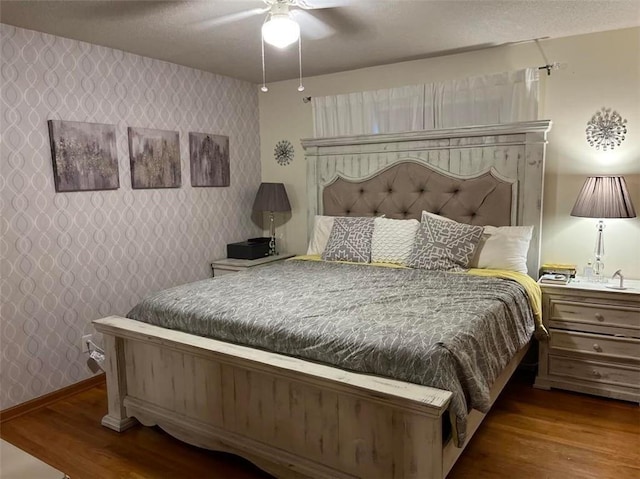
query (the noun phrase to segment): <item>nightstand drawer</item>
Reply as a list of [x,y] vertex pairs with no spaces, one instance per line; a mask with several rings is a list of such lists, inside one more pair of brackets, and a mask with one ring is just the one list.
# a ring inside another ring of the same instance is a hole
[[617,328],[621,331],[614,331],[627,336],[640,337],[640,308],[619,306],[582,303],[552,299],[550,300],[551,312],[548,319],[549,326],[558,328],[597,332],[595,333],[611,332],[613,328]]
[[582,333],[552,329],[550,332],[549,344],[550,348],[550,354],[577,353],[608,357],[612,359],[626,361],[640,362],[640,340],[635,339]]
[[587,380],[587,381],[614,384],[631,388],[640,393],[640,369],[630,366],[580,360],[567,358],[563,357],[549,356],[549,374],[554,375],[565,376],[571,378]]
[[280,254],[260,258],[252,260],[229,258],[220,259],[211,262],[212,273],[214,277],[217,277],[246,270],[250,268],[258,267],[279,261],[285,260],[291,258],[296,255],[281,253]]
[[214,277],[219,277],[224,275],[236,273],[238,271],[236,270],[230,270],[218,268],[217,267],[213,269],[214,273]]

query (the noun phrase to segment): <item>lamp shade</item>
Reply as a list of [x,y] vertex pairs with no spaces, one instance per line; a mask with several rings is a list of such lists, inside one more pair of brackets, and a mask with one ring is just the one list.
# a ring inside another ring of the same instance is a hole
[[597,218],[635,218],[636,214],[628,192],[627,186],[624,177],[620,176],[596,176],[587,178],[579,194],[575,204],[571,212],[571,216]]
[[253,211],[284,212],[291,211],[291,208],[285,187],[283,183],[261,183],[256,196],[253,207]]

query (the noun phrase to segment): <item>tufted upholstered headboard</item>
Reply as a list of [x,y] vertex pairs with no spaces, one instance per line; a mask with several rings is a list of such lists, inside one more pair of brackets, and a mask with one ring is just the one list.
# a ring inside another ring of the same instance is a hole
[[363,136],[308,139],[302,140],[307,166],[308,215],[308,235],[312,233],[315,214],[358,216],[385,215],[391,218],[419,218],[423,209],[463,222],[482,225],[534,225],[528,260],[529,274],[536,275],[539,267],[544,161],[547,133],[552,125],[549,120],[531,122]]
[[375,216],[384,215],[388,218],[406,219],[411,218],[420,219],[422,211],[426,210],[461,222],[478,225],[506,226],[514,223],[516,181],[500,178],[494,169],[475,176],[467,177],[449,174],[431,166],[425,165],[413,160],[404,160],[385,168],[370,178],[359,180],[346,179],[339,176],[323,189],[323,214],[331,216]]

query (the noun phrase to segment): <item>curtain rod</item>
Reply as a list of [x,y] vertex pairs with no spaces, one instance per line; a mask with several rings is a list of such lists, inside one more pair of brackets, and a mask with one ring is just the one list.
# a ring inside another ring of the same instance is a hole
[[560,69],[560,63],[558,62],[553,62],[555,63],[548,64],[538,67],[538,70],[545,70],[547,71],[547,75],[550,76],[552,70],[556,70]]
[[[555,63],[548,64],[541,66],[537,67],[538,70],[545,70],[547,71],[547,75],[550,76],[552,70],[556,70],[560,69],[560,63],[558,62],[553,62]],[[311,96],[307,96],[302,98],[303,103],[308,103],[311,101],[312,97]]]

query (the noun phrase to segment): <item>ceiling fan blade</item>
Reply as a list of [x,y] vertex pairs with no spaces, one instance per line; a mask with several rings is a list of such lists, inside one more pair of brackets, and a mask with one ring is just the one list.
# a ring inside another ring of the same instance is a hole
[[315,40],[328,37],[336,33],[336,31],[333,27],[304,10],[295,9],[291,11],[291,15],[300,26],[301,31],[305,36]]
[[[305,19],[311,17],[310,23],[313,23],[309,29],[309,37],[314,38],[314,26],[318,25],[317,38],[323,38],[339,31],[341,35],[351,35],[361,33],[371,28],[363,23],[356,9],[352,8],[324,8],[322,9],[314,9],[313,12],[302,10],[292,10],[292,15],[294,11],[304,14]],[[305,34],[307,33],[301,23],[301,31]]]
[[268,6],[263,8],[256,8],[233,13],[201,21],[196,24],[196,28],[208,29],[209,28],[225,25],[245,19],[254,16],[266,13],[271,9]]
[[320,9],[340,7],[351,5],[355,3],[355,0],[295,0],[295,4],[299,7],[306,10],[315,9]]

